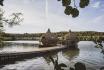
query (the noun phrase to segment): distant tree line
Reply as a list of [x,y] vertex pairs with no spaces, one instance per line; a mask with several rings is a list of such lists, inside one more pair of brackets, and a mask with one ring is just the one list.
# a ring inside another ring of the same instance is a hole
[[36,40],[40,39],[38,38],[42,36],[42,33],[36,33],[32,34],[31,32],[31,34],[27,33],[21,34],[14,34],[8,33],[4,33],[3,36],[4,40],[7,40],[5,41],[10,40]]
[[[18,34],[6,33],[2,33],[4,40],[37,40],[41,38],[41,36],[45,33],[34,33],[28,34],[30,33]],[[96,32],[90,31],[87,31],[83,32],[73,32],[71,33],[75,33],[77,36],[79,40],[86,41],[94,40],[95,41],[100,40],[104,40],[104,32]],[[55,32],[53,33],[59,37],[63,37],[69,32],[63,32],[65,31],[61,32]]]

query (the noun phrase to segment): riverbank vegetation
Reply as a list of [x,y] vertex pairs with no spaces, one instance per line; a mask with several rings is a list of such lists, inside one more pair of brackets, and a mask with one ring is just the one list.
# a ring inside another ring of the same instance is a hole
[[[3,35],[4,40],[8,41],[9,40],[40,40],[40,37],[45,33],[32,33],[28,34],[30,33],[18,34],[6,33],[2,33]],[[81,32],[73,32],[71,33],[75,33],[77,36],[80,42],[81,41],[103,41],[104,39],[104,32],[100,32],[88,31],[85,31]],[[69,32],[54,32],[54,34],[58,36],[59,39],[61,39]]]

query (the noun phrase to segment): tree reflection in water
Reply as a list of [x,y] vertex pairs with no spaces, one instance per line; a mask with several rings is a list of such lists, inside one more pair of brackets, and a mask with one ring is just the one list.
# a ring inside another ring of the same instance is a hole
[[104,48],[102,42],[103,41],[99,42],[95,42],[96,46],[94,47],[99,48],[101,49],[101,53],[104,54]]
[[44,57],[48,64],[49,64],[51,61],[54,67],[54,70],[64,70],[63,67],[67,67],[67,65],[63,63],[59,63],[58,60],[59,60],[58,55],[59,54],[55,54],[55,53],[51,55],[49,53],[48,55]]
[[[101,49],[101,53],[104,54],[104,47],[102,43],[102,41],[98,42],[93,42],[96,44],[95,48],[100,48]],[[100,70],[104,70],[104,66],[100,68]]]
[[79,62],[75,63],[74,67],[76,68],[69,67],[71,68],[68,70],[86,70],[86,67],[84,63]]
[[[55,53],[49,53],[45,56],[44,57],[47,63],[50,64],[51,61],[54,67],[54,70],[66,70],[67,67],[68,69],[71,70],[86,70],[86,68],[85,64],[84,64],[80,62],[75,63],[73,67],[69,67],[69,68],[68,67],[65,63],[59,63],[59,58],[57,52],[53,52]],[[71,60],[75,58],[75,57],[79,55],[79,49],[74,49],[72,50],[64,50],[62,53],[65,57],[66,58],[69,60]]]

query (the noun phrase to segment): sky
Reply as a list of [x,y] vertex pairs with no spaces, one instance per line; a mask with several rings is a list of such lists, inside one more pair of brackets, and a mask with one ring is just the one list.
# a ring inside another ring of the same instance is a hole
[[[50,28],[52,32],[67,31],[69,31],[70,28],[72,31],[95,31],[104,32],[104,0],[90,0],[90,4],[86,8],[82,8],[84,9],[78,7],[79,10],[80,12],[79,16],[77,18],[73,18],[70,16],[65,15],[64,12],[65,7],[63,7],[61,2],[59,2],[56,0],[5,0],[4,3],[3,9],[5,10],[5,14],[4,15],[9,17],[12,13],[16,13],[20,12],[24,14],[23,15],[22,17],[24,18],[23,22],[20,23],[20,25],[15,26],[11,28],[6,25],[5,28],[5,32],[10,33],[31,33],[46,32],[48,28]],[[76,5],[78,6],[78,4]],[[73,7],[73,4],[72,5]]]

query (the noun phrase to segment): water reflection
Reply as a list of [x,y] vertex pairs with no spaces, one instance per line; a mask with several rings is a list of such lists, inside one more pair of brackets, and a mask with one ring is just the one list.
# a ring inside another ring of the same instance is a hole
[[76,49],[68,50],[61,51],[63,52],[63,56],[69,60],[70,61],[77,57],[79,54],[79,49],[77,47]]
[[[53,69],[56,70],[64,70],[68,69],[69,70],[86,70],[86,68],[85,64],[80,62],[76,62],[73,67],[68,67],[68,65],[64,63],[60,62],[59,61],[60,58],[59,58],[58,54],[54,53],[54,54],[49,55],[51,54],[49,54],[44,57],[44,58],[49,65],[52,61],[52,63],[54,67]],[[67,55],[68,59],[70,56],[71,59],[78,54],[75,54],[78,53],[79,51],[79,49],[74,50],[66,50],[61,53],[65,54],[66,57]],[[73,53],[75,51],[76,53]],[[65,52],[66,51],[68,52]],[[69,54],[68,55],[68,53],[69,53]],[[71,55],[72,54],[74,55]]]
[[49,60],[53,63],[54,69],[55,70],[65,70],[61,67],[67,67],[67,65],[63,63],[59,63],[58,60],[58,58],[59,60],[58,55],[56,55],[56,59],[55,59],[51,56],[48,57]]
[[84,63],[78,62],[76,63],[75,64],[73,69],[71,66],[69,70],[86,70],[86,67]]
[[53,53],[50,54],[52,55],[49,54],[45,56],[44,57],[44,58],[49,65],[52,61],[53,67],[53,69],[56,70],[64,70],[63,67],[67,67],[67,65],[63,63],[59,63],[59,58],[57,52]]
[[[45,55],[42,55],[43,56],[37,57],[37,58],[32,58],[25,61],[19,61],[19,62],[16,62],[13,64],[6,65],[3,68],[0,68],[0,70],[10,70],[11,69],[11,66],[14,70],[54,70],[55,69],[57,70],[60,69],[60,70],[78,70],[78,68],[80,68],[80,70],[83,70],[86,69],[86,70],[104,70],[104,55],[101,52],[103,50],[101,48],[95,48],[95,45],[97,45],[94,43],[90,41],[83,41],[78,43],[78,47],[79,49],[75,49],[75,50],[69,50],[67,49],[67,50],[64,50],[59,52],[46,53]],[[80,66],[83,67],[84,69],[81,69]],[[26,45],[24,46],[25,48],[24,49],[26,49]],[[18,47],[22,47],[20,45]],[[13,45],[15,48],[16,46]],[[104,43],[101,44],[104,45]],[[9,49],[11,46],[9,46]],[[32,46],[30,46],[30,49]],[[29,47],[28,45],[27,47]],[[76,67],[79,66],[79,67]],[[5,49],[5,47],[4,48]],[[34,46],[33,46],[34,47]],[[82,65],[82,66],[81,66]]]
[[16,42],[8,41],[3,43],[6,43],[1,47],[0,48],[0,53],[6,52],[10,53],[8,52],[21,52],[30,51],[34,51],[34,49],[37,49],[39,45],[38,42],[34,41],[31,43],[30,44],[31,40],[30,42],[28,41],[24,42],[26,41],[21,42],[23,41],[16,41],[18,42],[14,41]]
[[44,56],[42,57],[46,60],[47,64],[50,64],[52,62],[50,58],[51,57],[52,58],[56,58],[58,53],[59,52],[55,52],[51,53],[48,53]]
[[101,53],[104,54],[104,47],[102,41],[100,42],[96,42],[95,45],[96,43],[95,48],[100,48],[101,49]]

